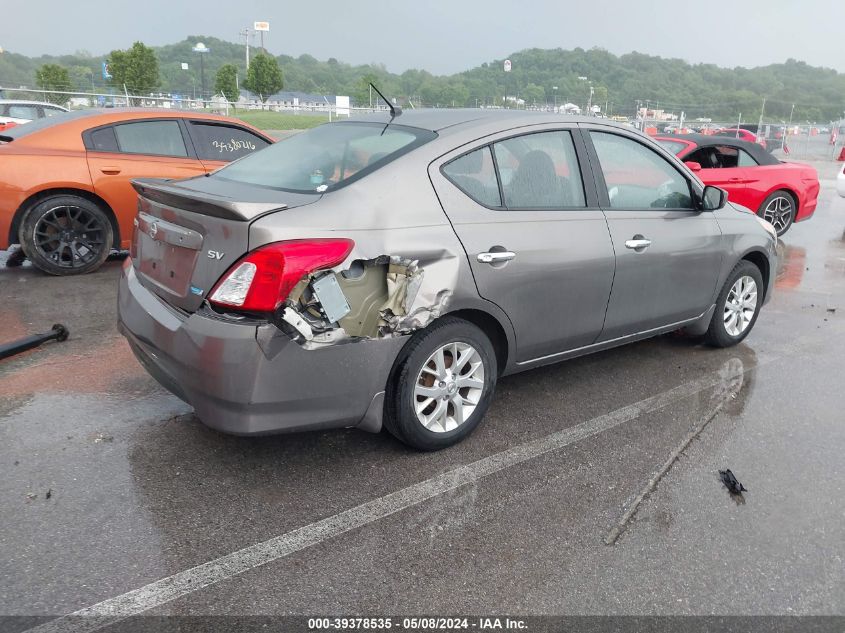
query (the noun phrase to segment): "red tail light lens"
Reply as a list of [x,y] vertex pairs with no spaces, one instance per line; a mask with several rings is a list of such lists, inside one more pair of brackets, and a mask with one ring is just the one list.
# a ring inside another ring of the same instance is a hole
[[355,245],[351,239],[332,238],[283,241],[265,245],[247,254],[232,266],[215,285],[208,300],[214,305],[254,312],[273,312],[283,303],[294,286],[305,276],[316,271],[336,266],[344,261]]

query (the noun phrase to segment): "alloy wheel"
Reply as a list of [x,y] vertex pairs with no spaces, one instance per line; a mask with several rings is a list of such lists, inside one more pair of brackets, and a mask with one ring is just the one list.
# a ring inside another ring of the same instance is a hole
[[98,258],[104,247],[104,228],[101,224],[100,219],[86,209],[80,207],[63,205],[50,209],[39,218],[34,231],[34,246],[44,258],[61,268],[79,268]]
[[764,219],[773,225],[779,235],[788,228],[793,218],[793,201],[786,196],[777,196],[768,203],[765,208],[763,214]]
[[752,277],[745,275],[736,280],[727,296],[724,308],[724,320],[725,328],[728,334],[735,337],[740,335],[748,328],[756,313],[758,296],[757,285]]
[[445,433],[458,428],[473,414],[483,394],[485,383],[484,365],[480,354],[472,345],[462,342],[451,342],[440,347],[431,354],[420,370],[414,385],[412,406],[419,422],[428,430],[437,433]]

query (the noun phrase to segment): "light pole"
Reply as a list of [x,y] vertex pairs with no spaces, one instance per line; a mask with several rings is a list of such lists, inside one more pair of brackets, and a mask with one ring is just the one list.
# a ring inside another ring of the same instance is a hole
[[205,89],[204,66],[204,55],[210,52],[210,50],[203,42],[199,42],[191,49],[195,52],[199,54],[201,66],[201,92],[200,96],[204,103],[206,87]]
[[554,86],[552,87],[554,94],[554,110],[556,113],[557,109],[557,96],[558,86]]

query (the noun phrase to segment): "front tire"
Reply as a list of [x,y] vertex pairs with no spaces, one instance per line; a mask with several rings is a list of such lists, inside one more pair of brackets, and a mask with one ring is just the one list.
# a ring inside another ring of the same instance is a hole
[[388,384],[386,397],[385,426],[389,432],[405,444],[420,450],[438,450],[458,443],[472,432],[480,423],[490,404],[495,388],[498,370],[495,352],[489,338],[477,326],[458,318],[446,316],[440,319],[426,329],[418,331],[406,345]]
[[108,217],[98,205],[84,198],[73,195],[56,195],[44,199],[30,209],[24,216],[20,233],[21,248],[34,266],[49,274],[63,276],[89,273],[99,268],[109,255],[113,241],[113,229]]
[[717,299],[716,308],[704,339],[705,343],[715,347],[728,347],[738,344],[749,334],[756,322],[763,300],[764,287],[761,271],[753,264],[745,259],[737,264],[728,277]]
[[797,212],[797,205],[795,199],[788,191],[782,190],[778,190],[769,195],[760,206],[758,210],[758,215],[773,225],[779,237],[786,233],[793,223]]

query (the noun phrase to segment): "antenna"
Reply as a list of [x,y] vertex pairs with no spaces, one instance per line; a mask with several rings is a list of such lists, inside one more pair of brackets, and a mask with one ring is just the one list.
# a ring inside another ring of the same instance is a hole
[[397,106],[390,102],[378,89],[373,83],[369,83],[370,87],[377,93],[388,106],[390,110],[391,114],[391,120],[396,117],[402,114],[402,110],[400,106]]

